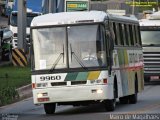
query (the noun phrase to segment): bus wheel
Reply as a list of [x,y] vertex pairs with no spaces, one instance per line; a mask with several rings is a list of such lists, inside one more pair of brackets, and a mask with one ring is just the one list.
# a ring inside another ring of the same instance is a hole
[[132,104],[136,104],[137,103],[137,99],[138,99],[137,93],[134,94],[129,96],[129,103]]
[[113,100],[106,100],[104,101],[105,109],[108,111],[114,111],[116,106],[116,99],[111,99]]
[[135,94],[131,95],[129,95],[128,100],[129,98],[129,103],[132,104],[136,104],[137,103],[138,95],[137,96],[138,90],[138,84],[137,77],[136,75],[135,86]]
[[123,97],[119,98],[120,103],[123,104],[128,104],[128,96]]
[[54,103],[45,103],[44,105],[44,109],[46,114],[54,114],[55,112],[56,104]]

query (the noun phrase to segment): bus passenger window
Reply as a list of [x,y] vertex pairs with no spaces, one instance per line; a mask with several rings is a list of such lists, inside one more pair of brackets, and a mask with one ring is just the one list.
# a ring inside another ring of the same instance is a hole
[[135,25],[132,25],[132,29],[133,39],[134,44],[132,45],[136,45],[136,36]]
[[128,45],[131,46],[131,38],[130,34],[129,25],[126,25],[126,33],[127,31],[126,36],[128,41]]
[[113,30],[115,39],[114,40],[115,45],[118,45],[117,35],[116,30],[116,25],[114,21],[113,23]]
[[123,24],[119,23],[119,27],[120,35],[120,44],[123,45],[124,45],[124,42],[123,33],[124,35],[123,30],[122,25]]
[[131,40],[130,38],[131,42],[131,45],[134,45],[134,42],[133,35],[134,37],[132,29],[132,25],[129,25],[129,29],[130,35],[129,33]]
[[127,30],[127,26],[128,25],[124,24],[124,30],[125,42],[128,47],[129,43],[129,42]]

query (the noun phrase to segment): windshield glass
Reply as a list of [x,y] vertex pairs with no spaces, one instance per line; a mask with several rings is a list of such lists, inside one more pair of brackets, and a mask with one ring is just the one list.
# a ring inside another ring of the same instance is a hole
[[80,67],[81,65],[81,64],[85,67],[98,67],[106,65],[104,43],[104,33],[103,27],[101,27],[98,25],[86,25],[84,26],[69,26],[68,29],[68,33],[69,51],[69,56],[71,56],[69,60],[69,66],[72,68]]
[[[17,26],[17,19],[18,21],[17,13],[13,13],[10,18],[10,24],[13,26]],[[31,22],[34,17],[39,15],[37,14],[35,14],[27,13],[27,27],[30,27]]]
[[34,54],[35,70],[44,69],[52,69],[73,68],[81,68],[98,67],[102,67],[106,66],[106,57],[104,43],[104,28],[99,25],[81,25],[77,26],[57,27],[49,28],[45,28],[33,29],[32,32],[33,40]]
[[155,45],[160,44],[160,31],[141,31],[141,37],[143,46],[144,45],[151,45],[151,44]]

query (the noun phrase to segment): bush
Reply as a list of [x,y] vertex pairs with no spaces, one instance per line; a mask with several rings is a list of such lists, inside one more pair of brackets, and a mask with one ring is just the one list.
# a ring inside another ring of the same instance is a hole
[[19,98],[19,94],[18,93],[14,87],[5,87],[7,88],[0,89],[0,106],[8,104],[18,99]]

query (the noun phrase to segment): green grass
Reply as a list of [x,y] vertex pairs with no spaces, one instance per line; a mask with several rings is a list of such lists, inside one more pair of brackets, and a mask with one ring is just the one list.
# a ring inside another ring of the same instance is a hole
[[30,84],[31,82],[31,72],[30,67],[17,67],[10,65],[6,65],[8,66],[1,66],[0,69],[0,89],[7,87],[12,87],[16,88],[20,87],[24,85]]

